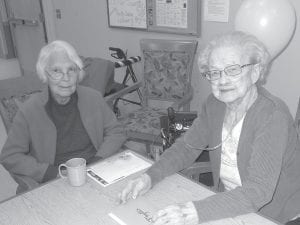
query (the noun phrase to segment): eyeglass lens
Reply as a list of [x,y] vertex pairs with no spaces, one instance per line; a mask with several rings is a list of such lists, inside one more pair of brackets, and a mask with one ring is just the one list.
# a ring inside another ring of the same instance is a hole
[[65,74],[68,75],[70,77],[76,75],[79,70],[79,68],[75,68],[75,67],[73,68],[69,68],[66,73],[65,73],[62,71],[57,69],[51,70],[48,71],[48,72],[51,77],[52,78],[56,80],[58,80],[62,79]]
[[223,71],[224,71],[227,76],[235,76],[239,75],[242,71],[242,68],[246,66],[253,65],[251,64],[246,64],[242,66],[241,66],[237,64],[236,65],[232,65],[225,68],[223,69],[225,70],[214,70],[208,71],[204,74],[207,79],[210,80],[216,80],[220,78]]

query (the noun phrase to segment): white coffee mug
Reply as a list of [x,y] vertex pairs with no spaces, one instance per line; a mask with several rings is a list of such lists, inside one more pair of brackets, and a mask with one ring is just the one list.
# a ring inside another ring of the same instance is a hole
[[[59,170],[59,175],[63,178],[68,178],[70,185],[75,186],[80,186],[86,183],[86,160],[83,158],[73,158],[64,163],[59,165],[58,172]],[[63,174],[62,175],[61,169],[62,167],[66,167],[67,171],[67,176]]]

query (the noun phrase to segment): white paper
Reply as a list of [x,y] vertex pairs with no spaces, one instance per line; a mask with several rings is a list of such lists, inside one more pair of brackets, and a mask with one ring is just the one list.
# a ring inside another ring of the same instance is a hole
[[187,15],[188,1],[186,0],[172,0],[168,1],[164,0],[156,0],[156,22],[157,26],[173,27],[178,28],[187,28]]
[[108,1],[109,7],[109,13],[110,25],[113,26],[127,27],[138,28],[147,28],[146,13],[146,0],[110,0]]
[[125,178],[130,175],[147,168],[151,166],[151,163],[141,158],[129,151],[125,151],[117,156],[118,157],[113,157],[99,163],[88,168],[87,173],[90,177],[102,185],[106,186],[121,180]]
[[228,0],[205,0],[204,3],[204,20],[207,21],[224,22],[228,22],[229,13],[230,1]]
[[113,209],[108,215],[119,224],[122,225],[131,225],[135,224],[140,225],[151,225],[153,221],[153,216],[156,211],[157,211],[153,205],[145,198],[141,195],[138,199],[131,200],[125,204],[122,204]]

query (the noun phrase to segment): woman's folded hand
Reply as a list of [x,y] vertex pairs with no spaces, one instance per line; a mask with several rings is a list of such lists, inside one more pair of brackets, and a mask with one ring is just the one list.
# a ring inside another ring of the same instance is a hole
[[142,175],[135,179],[129,181],[127,185],[119,195],[119,202],[122,203],[126,203],[130,198],[134,199],[140,195],[142,195],[149,191],[151,188],[151,179],[149,175],[147,174],[142,174]]

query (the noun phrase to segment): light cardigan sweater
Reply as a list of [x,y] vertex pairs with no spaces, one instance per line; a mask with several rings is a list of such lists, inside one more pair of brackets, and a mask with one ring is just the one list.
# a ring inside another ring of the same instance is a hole
[[[292,117],[286,105],[279,99],[273,96],[263,88],[259,86],[258,91],[258,97],[246,114],[242,128],[237,151],[237,162],[242,184],[242,186],[226,192],[219,192],[212,196],[199,201],[192,199],[197,210],[200,223],[206,221],[235,216],[247,213],[258,211],[281,222],[285,222],[300,213],[300,151],[297,136]],[[146,173],[151,177],[152,186],[165,177],[183,169],[191,165],[202,151],[193,149],[185,145],[184,141],[192,146],[205,148],[207,146],[211,147],[216,146],[221,142],[222,128],[226,108],[225,104],[210,95],[203,107],[201,112],[189,130],[185,133],[184,137],[179,138],[169,149],[165,151],[160,160],[153,165]],[[221,147],[213,151],[210,151],[210,158],[212,166],[213,176],[214,181],[220,191],[224,191],[220,179],[220,169]]]
[[[17,182],[24,181],[29,187],[42,182],[45,173],[49,165],[53,165],[55,159],[56,149],[56,142],[57,134],[55,126],[45,110],[45,106],[48,101],[48,88],[46,88],[40,93],[33,94],[31,98],[22,105],[14,119],[13,124],[8,134],[7,140],[4,146],[0,157],[0,161],[6,169],[10,172]],[[96,156],[105,158],[117,152],[120,148],[126,139],[123,127],[117,120],[114,114],[103,98],[100,92],[94,90],[88,87],[77,86],[78,100],[78,107],[83,124],[93,144],[97,151]]]

